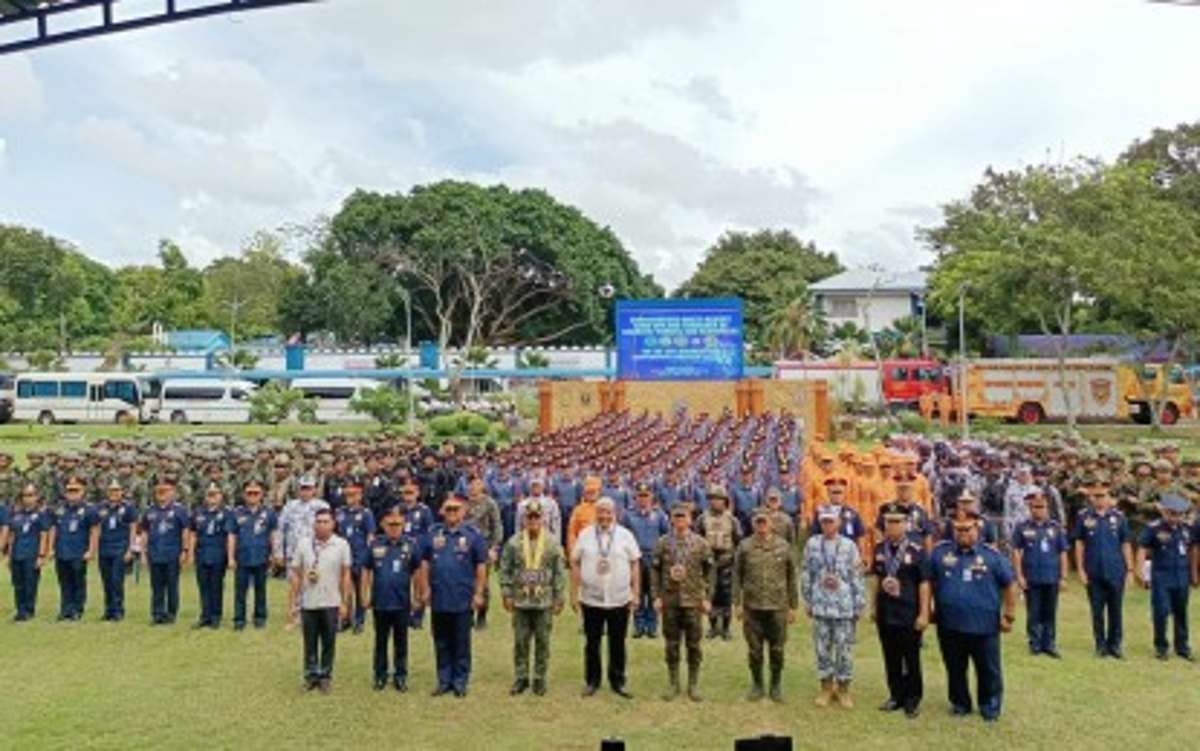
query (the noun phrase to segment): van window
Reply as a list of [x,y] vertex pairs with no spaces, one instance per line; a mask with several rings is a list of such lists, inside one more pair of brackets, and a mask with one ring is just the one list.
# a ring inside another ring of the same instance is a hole
[[246,390],[239,388],[233,388],[230,393],[230,397],[235,400],[241,401],[249,398],[249,394]]
[[85,398],[87,394],[87,384],[83,381],[66,381],[61,383],[61,396],[65,398]]
[[909,371],[907,367],[894,367],[891,372],[890,378],[894,381],[907,381],[909,378]]
[[18,384],[18,392],[17,394],[19,398],[56,398],[59,394],[59,383],[55,381],[23,381]]
[[214,401],[222,399],[225,393],[225,388],[221,386],[175,386],[168,384],[164,390],[164,399],[171,400]]
[[295,388],[297,388],[304,393],[306,397],[319,399],[344,400],[350,399],[355,393],[355,387],[299,385]]
[[131,404],[137,404],[137,390],[134,382],[130,381],[121,380],[119,381],[106,381],[104,385],[104,395],[105,399],[116,399]]
[[941,372],[939,368],[921,368],[918,372],[918,380],[929,382],[936,382],[941,380]]

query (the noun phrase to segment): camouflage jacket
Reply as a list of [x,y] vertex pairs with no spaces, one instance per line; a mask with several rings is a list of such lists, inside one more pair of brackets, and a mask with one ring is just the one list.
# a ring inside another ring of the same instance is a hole
[[733,602],[748,609],[759,610],[786,610],[797,609],[799,602],[795,557],[791,546],[779,536],[773,534],[763,538],[753,535],[741,542],[737,549],[733,569]]
[[541,535],[545,542],[540,564],[533,568],[528,567],[522,542],[526,538],[523,533],[515,535],[505,545],[500,559],[499,578],[503,598],[512,600],[516,609],[546,609],[561,606],[565,599],[566,573],[565,556],[559,543],[543,531]]
[[653,598],[661,598],[665,607],[699,608],[704,601],[711,601],[716,583],[716,569],[712,550],[705,539],[689,531],[681,540],[672,532],[659,538],[656,543],[651,564],[651,590]]

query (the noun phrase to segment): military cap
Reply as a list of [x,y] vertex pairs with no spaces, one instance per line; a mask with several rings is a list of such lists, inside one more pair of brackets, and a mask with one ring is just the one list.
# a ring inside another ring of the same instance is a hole
[[1178,513],[1186,513],[1191,510],[1192,506],[1188,500],[1178,494],[1172,493],[1165,493],[1160,496],[1159,502],[1163,510]]
[[728,500],[728,495],[724,486],[719,484],[712,484],[708,486],[706,495],[710,498],[722,498]]
[[652,492],[652,487],[648,482],[640,481],[635,484],[635,493],[641,493],[645,492],[647,493]]
[[1043,497],[1045,494],[1041,488],[1037,486],[1033,486],[1025,492],[1023,497],[1026,499],[1037,497]]
[[752,521],[765,520],[769,520],[770,516],[769,510],[760,506],[754,509],[751,514]]
[[817,514],[819,520],[832,519],[840,519],[841,507],[837,505],[828,504],[824,504],[819,506]]
[[206,494],[222,493],[223,495],[223,490],[219,484],[215,482],[210,482],[206,489]]
[[314,487],[317,485],[316,478],[310,474],[304,474],[299,479],[297,484],[301,487]]
[[523,511],[524,517],[535,516],[540,518],[543,514],[543,511],[541,503],[529,500],[527,500],[521,504]]
[[1093,473],[1085,473],[1080,480],[1080,485],[1085,486],[1092,486],[1104,484],[1101,477]]
[[955,514],[956,520],[960,519],[971,520],[978,520],[982,518],[981,514],[977,509],[970,507],[963,507],[959,506],[956,510]]
[[1174,468],[1170,461],[1163,459],[1159,459],[1153,462],[1153,469],[1156,471],[1173,471]]
[[455,494],[450,493],[442,503],[442,508],[445,509],[451,507],[462,507],[463,503],[462,499]]
[[880,515],[887,521],[903,521],[907,519],[909,515],[905,507],[898,503],[890,502],[883,505],[880,509]]

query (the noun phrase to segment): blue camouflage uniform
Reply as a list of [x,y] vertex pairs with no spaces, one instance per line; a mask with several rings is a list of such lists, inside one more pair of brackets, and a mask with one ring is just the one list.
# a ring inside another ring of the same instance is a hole
[[432,626],[437,668],[438,690],[443,693],[452,690],[460,695],[466,693],[471,667],[471,639],[472,609],[477,566],[486,564],[488,560],[487,542],[471,525],[462,524],[453,530],[439,523],[433,527],[423,548],[423,557],[428,561],[431,596]]
[[268,616],[266,584],[268,563],[272,555],[272,538],[278,526],[278,517],[274,511],[261,505],[254,509],[244,505],[236,508],[228,517],[228,533],[235,536],[234,549],[236,567],[235,574],[234,628],[244,627],[246,620],[246,594],[252,583],[254,591],[254,605],[253,622],[256,627],[264,627]]
[[349,543],[351,554],[351,573],[354,595],[354,606],[350,621],[356,630],[360,630],[365,622],[365,612],[360,593],[363,568],[369,556],[369,547],[377,529],[375,516],[369,508],[345,506],[336,512],[335,517],[338,531]]
[[[1083,545],[1084,571],[1088,580],[1087,587],[1096,649],[1099,654],[1119,654],[1123,635],[1122,605],[1125,583],[1128,571],[1122,547],[1131,540],[1128,521],[1120,511],[1110,508],[1102,512],[1088,507],[1077,516],[1072,538]],[[1105,619],[1107,613],[1107,632]]]
[[[866,531],[860,516],[856,511],[848,506],[840,506],[839,532],[842,536],[856,542],[864,536]],[[810,526],[810,536],[817,536],[821,534],[819,522],[814,513]]]
[[1063,576],[1061,556],[1069,547],[1067,536],[1060,522],[1050,519],[1040,522],[1028,518],[1015,526],[1011,542],[1013,550],[1021,552],[1021,574],[1026,584],[1025,596],[1027,612],[1026,630],[1030,649],[1033,653],[1056,653],[1056,616],[1060,582]]
[[143,512],[139,527],[147,534],[146,554],[150,569],[152,621],[156,624],[173,623],[178,615],[180,562],[184,549],[184,534],[190,523],[190,516],[182,504],[173,501],[164,505],[155,504]]
[[1188,610],[1190,575],[1190,549],[1195,543],[1192,529],[1182,522],[1173,526],[1160,518],[1151,522],[1140,532],[1138,543],[1146,552],[1151,564],[1150,579],[1151,605],[1155,650],[1158,655],[1165,656],[1170,648],[1167,637],[1167,620],[1173,618],[1173,640],[1175,653],[1186,658],[1191,656],[1188,625]]
[[16,508],[10,512],[8,522],[10,533],[10,570],[14,589],[16,620],[27,620],[35,615],[41,570],[37,564],[43,541],[53,522],[53,513],[42,507],[32,509]]
[[116,503],[106,503],[97,508],[97,519],[99,527],[98,562],[104,591],[105,609],[104,620],[121,620],[124,616],[125,556],[129,553],[130,541],[130,530],[137,522],[137,506],[127,501]]
[[1003,687],[1000,640],[1002,591],[1013,583],[1014,575],[1010,562],[996,549],[980,543],[965,549],[952,541],[944,541],[935,547],[931,556],[931,576],[938,637],[947,674],[949,699],[955,713],[969,713],[973,707],[967,680],[968,662],[973,663],[977,679],[979,712],[984,718],[993,720],[999,717],[1002,706]]
[[411,589],[413,576],[420,568],[424,553],[420,539],[402,534],[394,541],[383,535],[375,538],[364,567],[372,573],[371,600],[375,633],[374,662],[374,674],[378,681],[386,681],[388,674],[388,640],[392,641],[394,649],[392,677],[399,686],[407,680],[408,631],[411,606]]
[[84,557],[89,551],[91,534],[97,520],[95,508],[91,504],[83,503],[74,504],[66,503],[54,511],[54,546],[55,566],[60,592],[60,602],[59,619],[74,620],[81,618],[86,604],[87,588],[87,562]]
[[669,533],[670,527],[666,514],[659,507],[652,507],[643,512],[640,508],[635,507],[624,516],[621,523],[632,532],[642,554],[639,564],[641,581],[640,598],[634,616],[634,638],[645,636],[655,637],[657,627],[657,618],[653,605],[653,596],[650,585],[651,569],[656,545],[659,538]]
[[194,563],[200,602],[200,614],[198,625],[218,628],[223,615],[223,602],[224,584],[227,567],[227,544],[233,512],[222,507],[211,509],[201,505],[192,515],[191,528],[195,537],[195,558]]

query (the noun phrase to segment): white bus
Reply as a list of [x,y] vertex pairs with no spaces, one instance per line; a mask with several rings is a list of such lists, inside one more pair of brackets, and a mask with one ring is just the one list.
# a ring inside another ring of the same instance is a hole
[[169,379],[157,386],[157,398],[148,400],[150,407],[150,419],[178,424],[205,423],[245,423],[250,421],[250,410],[249,397],[257,387],[253,382],[244,380],[195,379]]
[[317,422],[362,422],[372,420],[369,416],[353,412],[349,405],[352,398],[362,390],[376,388],[385,384],[379,380],[360,378],[297,378],[291,381],[291,387],[299,390],[317,402],[315,414]]
[[65,422],[123,423],[144,421],[143,388],[135,374],[111,372],[70,372],[66,373],[23,373],[16,376],[13,410],[13,419],[48,424]]

